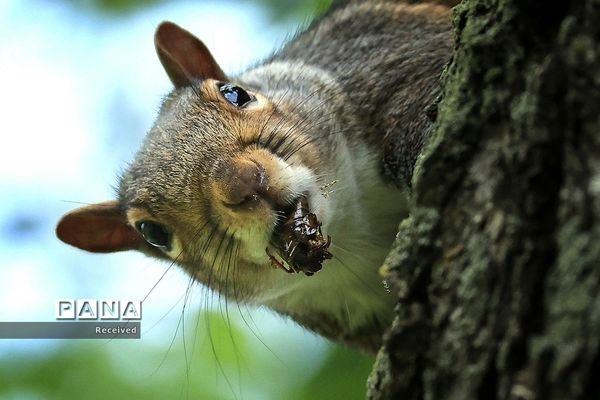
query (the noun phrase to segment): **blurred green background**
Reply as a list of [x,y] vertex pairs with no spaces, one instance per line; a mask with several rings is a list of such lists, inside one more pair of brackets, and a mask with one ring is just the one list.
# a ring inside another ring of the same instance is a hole
[[2,144],[0,150],[0,321],[52,321],[57,299],[145,299],[141,340],[0,340],[0,399],[362,399],[373,359],[332,344],[269,312],[226,303],[176,269],[138,254],[91,255],[62,244],[54,237],[54,225],[61,215],[76,206],[112,198],[117,175],[129,161],[151,124],[162,97],[171,87],[153,51],[153,30],[162,19],[175,21],[203,39],[227,73],[235,73],[279,48],[296,29],[327,8],[329,0],[285,1],[270,0],[238,1],[83,0],[3,0],[0,4],[0,108]]

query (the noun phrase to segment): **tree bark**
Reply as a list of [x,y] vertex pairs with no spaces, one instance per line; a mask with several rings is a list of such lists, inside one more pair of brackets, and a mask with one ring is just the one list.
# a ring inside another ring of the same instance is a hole
[[397,316],[386,337],[368,384],[369,399],[600,399],[600,0],[559,1],[525,0],[465,0],[454,12],[456,46],[453,59],[444,75],[442,100],[438,108],[436,127],[415,170],[411,217],[402,222],[394,247],[383,266],[399,297]]

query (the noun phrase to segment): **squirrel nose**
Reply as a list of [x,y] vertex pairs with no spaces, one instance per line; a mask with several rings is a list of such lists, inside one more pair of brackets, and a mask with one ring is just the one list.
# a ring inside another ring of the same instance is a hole
[[225,183],[223,203],[230,208],[239,209],[253,209],[261,199],[269,201],[269,183],[268,177],[264,168],[254,161],[243,160],[232,163],[229,173],[229,182]]

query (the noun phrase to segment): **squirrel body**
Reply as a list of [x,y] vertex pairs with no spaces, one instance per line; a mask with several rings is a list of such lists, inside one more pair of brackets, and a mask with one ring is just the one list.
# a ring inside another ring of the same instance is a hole
[[[448,6],[438,4],[383,1],[351,1],[337,5],[271,57],[233,78],[225,75],[200,40],[172,23],[162,23],[154,38],[159,57],[176,89],[165,98],[156,122],[120,182],[117,200],[84,207],[65,215],[56,229],[60,239],[86,250],[102,252],[136,249],[160,258],[177,261],[191,276],[232,300],[266,306],[327,337],[367,351],[378,349],[383,331],[392,319],[395,297],[384,289],[377,271],[392,243],[399,221],[408,213],[408,196],[414,165],[432,125],[425,112],[439,94],[438,79],[453,47]],[[311,276],[284,273],[273,267],[265,250],[273,246],[272,238],[290,206],[301,196],[307,198],[310,210],[319,218],[323,232],[331,237],[333,258],[324,262],[322,270]]]

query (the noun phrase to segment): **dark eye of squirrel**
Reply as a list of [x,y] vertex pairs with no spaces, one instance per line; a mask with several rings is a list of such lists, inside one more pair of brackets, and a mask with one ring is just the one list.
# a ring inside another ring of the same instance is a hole
[[163,249],[168,249],[170,246],[170,234],[164,226],[160,224],[153,222],[147,221],[143,221],[136,224],[137,229],[142,235],[147,242],[153,246]]
[[254,97],[240,87],[229,84],[220,84],[219,89],[224,98],[233,105],[239,108],[243,107],[254,100]]

